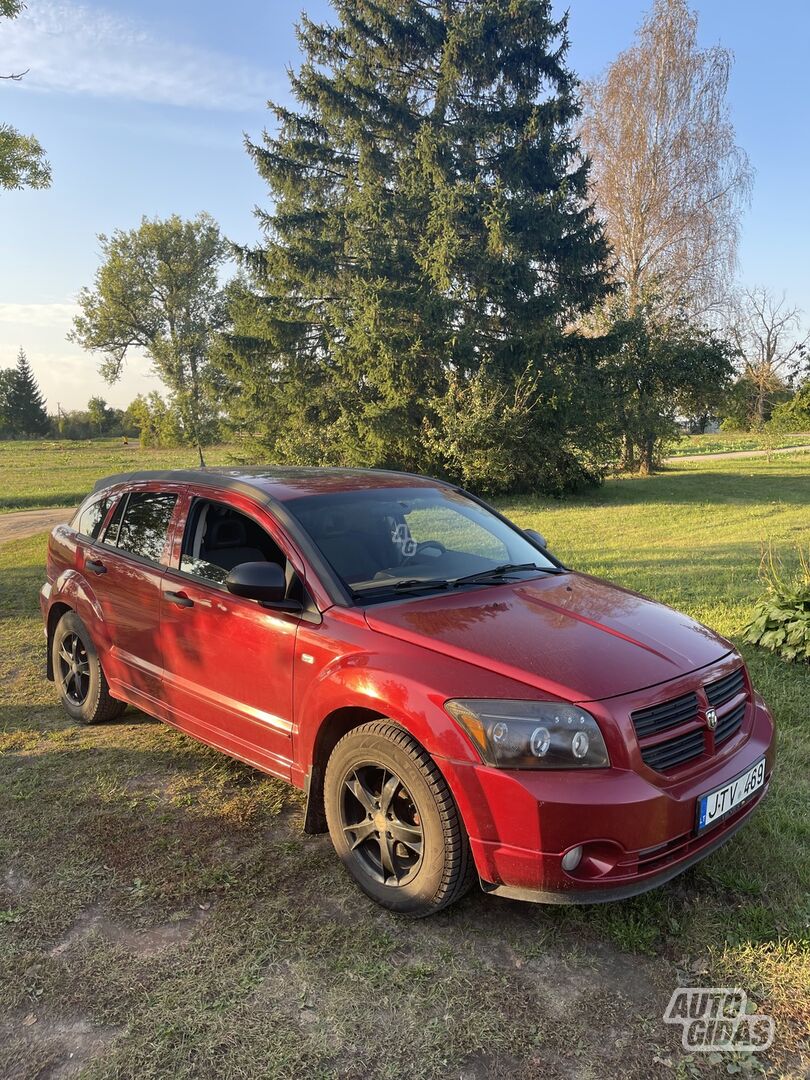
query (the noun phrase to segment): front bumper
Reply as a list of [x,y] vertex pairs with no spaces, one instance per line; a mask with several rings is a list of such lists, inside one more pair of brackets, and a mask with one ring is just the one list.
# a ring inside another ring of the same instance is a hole
[[[754,697],[749,728],[737,749],[684,779],[661,778],[658,783],[630,769],[537,772],[497,770],[481,765],[442,762],[464,819],[481,884],[486,892],[518,899],[558,904],[603,902],[633,896],[663,884],[717,849],[741,827],[767,792],[774,761],[774,730],[770,712],[759,697]],[[766,760],[765,786],[716,826],[700,834],[696,833],[696,806],[698,797],[734,778],[764,756]],[[564,871],[561,859],[570,848],[583,844],[587,855],[573,872]]]

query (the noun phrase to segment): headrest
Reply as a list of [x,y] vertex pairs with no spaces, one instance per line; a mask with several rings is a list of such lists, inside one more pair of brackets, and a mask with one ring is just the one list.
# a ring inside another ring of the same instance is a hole
[[225,518],[213,523],[210,527],[211,538],[207,538],[206,546],[210,548],[219,548],[244,546],[246,542],[246,530],[243,522],[237,518]]
[[350,529],[350,523],[347,517],[344,513],[337,511],[331,511],[323,516],[320,526],[320,532],[323,537],[336,537],[345,535]]

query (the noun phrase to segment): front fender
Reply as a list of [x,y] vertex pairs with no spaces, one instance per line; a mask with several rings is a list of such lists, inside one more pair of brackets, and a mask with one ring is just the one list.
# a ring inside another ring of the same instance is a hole
[[[326,761],[334,743],[346,731],[375,715],[388,718],[410,733],[431,756],[452,793],[466,829],[476,836],[493,836],[494,822],[479,782],[479,770],[485,766],[470,739],[443,708],[445,701],[453,697],[520,696],[520,689],[512,682],[446,658],[434,657],[429,664],[415,651],[379,654],[355,653],[326,665],[310,683],[300,705],[300,725],[296,732],[296,759],[301,769],[300,780],[307,793],[306,831],[323,832],[327,826],[323,810],[323,786]],[[336,730],[329,727],[336,717]],[[323,730],[324,742],[318,740]]]
[[462,674],[457,661],[435,657],[427,665],[420,650],[388,651],[378,653],[356,652],[334,658],[302,685],[300,664],[296,674],[296,759],[306,773],[315,758],[318,735],[323,724],[342,710],[360,710],[391,719],[407,731],[433,756],[468,763],[480,763],[480,756],[468,737],[443,709],[444,701],[463,692],[475,697],[475,681],[468,670]]

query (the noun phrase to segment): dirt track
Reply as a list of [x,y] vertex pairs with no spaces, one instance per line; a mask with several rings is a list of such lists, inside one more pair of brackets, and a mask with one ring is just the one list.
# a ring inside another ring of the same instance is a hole
[[787,447],[770,450],[729,451],[709,454],[678,455],[665,458],[664,463],[669,464],[676,464],[680,462],[691,462],[707,460],[744,458],[753,458],[776,454],[788,454],[802,452],[810,452],[810,443],[793,447]]
[[65,508],[51,508],[0,514],[0,543],[27,538],[41,532],[48,531],[57,525],[68,521],[72,516],[75,508],[67,507]]

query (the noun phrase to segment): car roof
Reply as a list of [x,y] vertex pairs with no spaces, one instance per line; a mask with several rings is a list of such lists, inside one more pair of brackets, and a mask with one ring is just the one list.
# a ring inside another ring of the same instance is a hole
[[449,487],[443,481],[415,474],[390,470],[261,466],[253,467],[229,467],[224,466],[182,470],[147,470],[116,474],[101,479],[93,486],[95,491],[115,486],[148,482],[178,483],[229,489],[249,495],[263,502],[285,502],[301,497],[326,493],[373,489],[427,487]]

